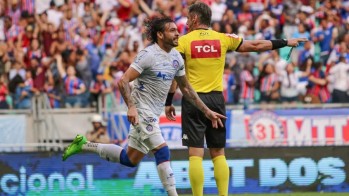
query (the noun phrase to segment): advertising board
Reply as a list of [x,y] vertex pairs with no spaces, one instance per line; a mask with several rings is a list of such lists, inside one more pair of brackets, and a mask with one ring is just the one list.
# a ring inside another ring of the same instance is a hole
[[[231,147],[271,146],[313,146],[336,145],[349,145],[349,108],[342,109],[303,109],[271,110],[227,110],[226,114],[227,118],[226,122],[227,134],[227,145]],[[161,115],[160,120],[160,127],[164,137],[171,149],[182,148],[181,133],[182,133],[180,112],[176,117],[176,121],[170,121],[166,119],[165,115]],[[114,119],[117,121],[123,120],[126,126],[130,127],[125,114],[121,114],[122,118],[118,114],[114,114]],[[127,133],[123,133],[123,139],[127,139]],[[111,132],[115,131],[110,129]]]
[[[152,156],[148,156],[135,168],[128,168],[116,163],[108,162],[93,154],[80,154],[72,157],[65,162],[61,162],[61,153],[37,152],[33,153],[11,153],[0,154],[0,195],[121,195],[125,196],[132,195],[166,195],[157,174],[156,165]],[[235,194],[248,193],[260,193],[321,191],[328,192],[349,192],[349,181],[348,177],[349,165],[347,161],[349,157],[347,147],[332,146],[334,147],[274,147],[244,148],[236,149],[230,148],[225,151],[230,171],[229,193]],[[187,152],[183,150],[172,150],[172,159],[171,163],[175,176],[178,193],[191,193],[188,174]],[[217,194],[212,161],[206,157],[203,162],[205,177],[204,190],[206,194]]]

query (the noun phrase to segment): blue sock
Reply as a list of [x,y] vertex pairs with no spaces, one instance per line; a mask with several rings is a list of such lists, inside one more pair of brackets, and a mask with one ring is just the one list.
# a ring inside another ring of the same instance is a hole
[[120,163],[123,165],[130,167],[136,167],[136,165],[132,164],[131,161],[130,161],[128,156],[125,150],[123,149],[120,154]]
[[162,163],[170,160],[170,152],[168,146],[165,146],[155,152],[154,155],[156,160],[156,164],[158,165]]

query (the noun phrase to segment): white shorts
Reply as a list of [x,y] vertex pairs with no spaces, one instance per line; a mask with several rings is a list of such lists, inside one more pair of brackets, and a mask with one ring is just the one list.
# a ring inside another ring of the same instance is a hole
[[145,154],[147,154],[152,150],[156,148],[165,142],[160,129],[159,124],[155,123],[138,122],[140,123],[136,126],[131,125],[130,128],[130,132],[128,138],[128,146],[132,147]]

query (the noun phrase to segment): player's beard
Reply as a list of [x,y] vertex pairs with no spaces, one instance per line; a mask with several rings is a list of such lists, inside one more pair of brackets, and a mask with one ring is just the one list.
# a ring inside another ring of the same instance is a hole
[[177,47],[178,45],[178,38],[172,38],[170,39],[171,38],[165,40],[165,42],[166,44],[173,47]]

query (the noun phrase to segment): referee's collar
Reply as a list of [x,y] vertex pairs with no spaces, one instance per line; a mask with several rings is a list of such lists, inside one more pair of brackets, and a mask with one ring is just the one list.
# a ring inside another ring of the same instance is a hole
[[197,30],[209,30],[209,28],[196,28],[198,29],[194,29]]

